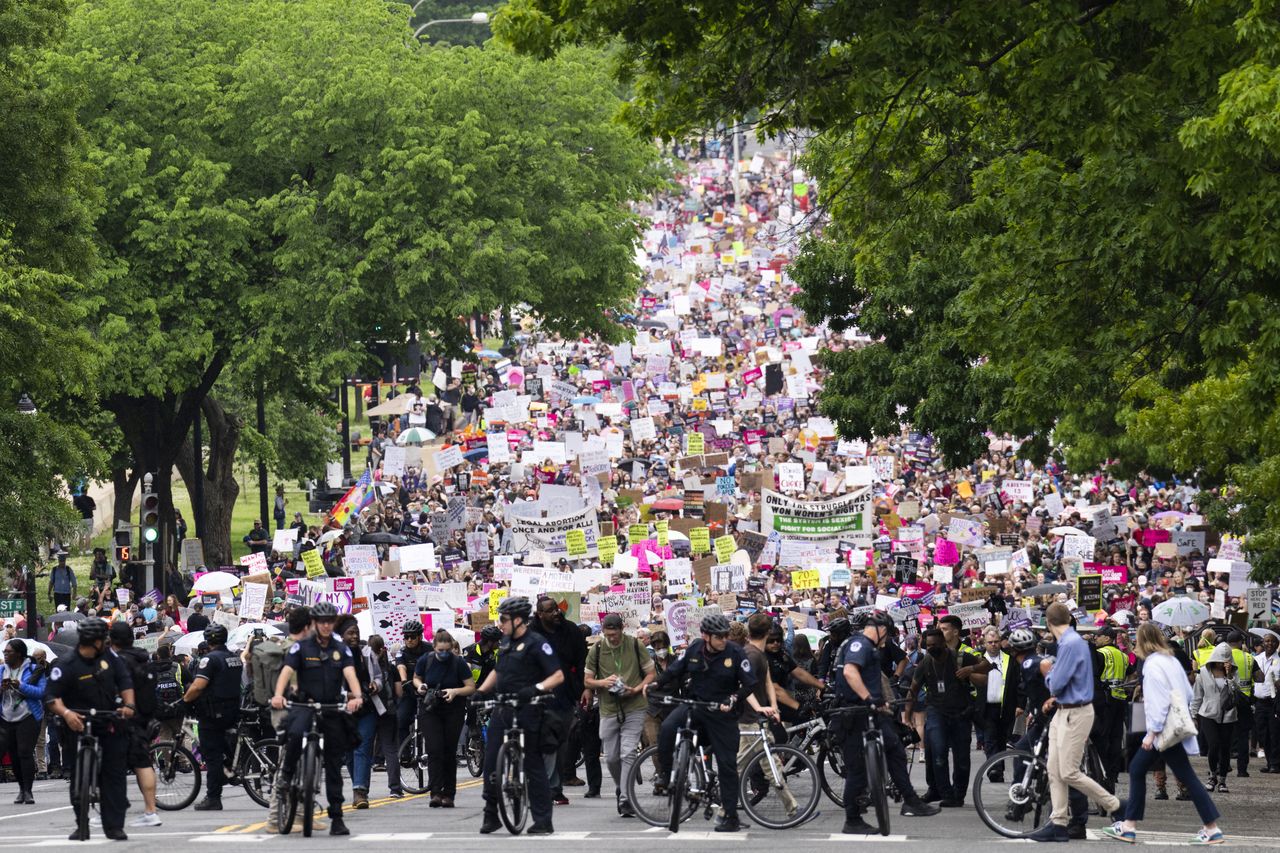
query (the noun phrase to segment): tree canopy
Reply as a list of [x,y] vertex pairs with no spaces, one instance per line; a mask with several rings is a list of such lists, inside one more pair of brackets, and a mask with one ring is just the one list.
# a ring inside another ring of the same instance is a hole
[[1278,52],[1275,3],[1263,2],[933,2],[628,3],[618,0],[515,0],[495,23],[497,34],[529,52],[545,56],[574,41],[621,39],[617,72],[636,86],[631,121],[649,131],[673,136],[716,121],[756,115],[764,132],[800,127],[816,132],[805,163],[819,182],[826,221],[794,268],[808,313],[862,329],[873,344],[829,355],[824,405],[848,434],[890,433],[904,420],[938,437],[949,460],[959,464],[986,448],[985,428],[1031,437],[1025,452],[1038,456],[1059,445],[1077,470],[1110,460],[1120,471],[1195,472],[1207,487],[1234,481],[1240,491],[1209,506],[1217,521],[1251,535],[1247,548],[1259,577],[1280,575],[1280,434],[1278,430],[1277,233]]

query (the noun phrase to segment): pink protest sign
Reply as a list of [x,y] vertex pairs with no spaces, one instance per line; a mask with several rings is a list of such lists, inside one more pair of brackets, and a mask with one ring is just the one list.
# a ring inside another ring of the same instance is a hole
[[1172,536],[1171,532],[1167,530],[1148,529],[1143,532],[1142,543],[1144,547],[1153,548],[1158,544],[1172,541]]
[[355,588],[355,577],[336,577],[331,579],[334,592],[342,592],[354,594]]
[[934,563],[937,565],[952,566],[958,564],[960,559],[959,552],[957,545],[949,540],[939,538],[935,543]]
[[744,385],[752,383],[761,378],[763,374],[762,370],[758,367],[754,367],[743,372],[741,376]]
[[921,598],[934,590],[932,584],[924,583],[906,583],[901,586],[899,591],[903,597],[912,598]]

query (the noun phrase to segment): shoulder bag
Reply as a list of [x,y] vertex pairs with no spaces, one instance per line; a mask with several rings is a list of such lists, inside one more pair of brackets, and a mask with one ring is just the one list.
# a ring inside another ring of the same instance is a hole
[[[1183,693],[1179,685],[1170,684],[1168,684],[1170,695],[1170,705],[1163,729],[1158,735],[1157,746],[1160,751],[1164,751],[1188,738],[1197,735],[1197,730],[1191,716]],[[1162,677],[1168,682],[1167,676],[1162,673]]]

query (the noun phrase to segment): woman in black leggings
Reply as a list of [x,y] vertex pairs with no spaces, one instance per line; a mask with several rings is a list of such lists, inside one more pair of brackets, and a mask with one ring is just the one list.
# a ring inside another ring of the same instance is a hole
[[14,804],[33,804],[32,787],[35,775],[34,751],[43,712],[43,700],[46,678],[43,669],[37,668],[27,655],[27,646],[22,639],[12,639],[5,645],[3,653],[4,665],[0,677],[0,753],[8,752],[12,758],[13,769],[19,785],[19,792]]
[[463,698],[475,692],[476,687],[471,670],[462,657],[454,652],[454,640],[447,630],[441,629],[434,634],[434,651],[419,658],[415,668],[413,682],[420,695],[419,727],[424,737],[428,761],[429,784],[431,792],[430,807],[453,808],[456,791],[457,763],[457,748],[466,713],[466,703]]

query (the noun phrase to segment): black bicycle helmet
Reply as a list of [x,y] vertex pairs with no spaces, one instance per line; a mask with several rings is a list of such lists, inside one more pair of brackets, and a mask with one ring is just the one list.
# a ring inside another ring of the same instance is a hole
[[873,626],[883,628],[888,631],[893,630],[895,626],[893,620],[886,612],[876,611],[869,615],[866,620],[866,626]]
[[228,638],[228,631],[225,625],[218,624],[211,624],[204,629],[203,635],[206,642],[212,646],[219,645],[225,645]]
[[1020,652],[1029,651],[1035,648],[1037,641],[1035,634],[1030,629],[1024,628],[1018,628],[1011,632],[1009,639],[1009,644],[1012,649]]
[[319,602],[311,606],[310,611],[313,620],[336,620],[338,614],[334,604],[327,602]]
[[103,618],[92,617],[78,622],[78,633],[79,641],[86,643],[107,639],[109,632],[109,626]]
[[712,613],[706,616],[701,620],[700,627],[700,631],[705,634],[712,636],[726,636],[729,632],[729,621],[724,615]]
[[109,627],[109,636],[112,643],[116,646],[122,648],[129,648],[133,646],[134,640],[133,630],[125,621],[116,620],[111,623]]
[[498,626],[490,624],[483,627],[480,633],[480,638],[485,641],[497,641],[502,639],[502,631]]
[[850,621],[844,617],[837,617],[829,622],[827,626],[827,630],[833,640],[842,640],[848,637],[851,632],[852,628]]
[[401,629],[404,636],[422,636],[424,632],[424,627],[420,620],[411,620],[405,622]]
[[531,618],[533,611],[533,605],[527,597],[518,596],[504,599],[500,604],[498,610],[499,614],[512,619],[521,618],[527,621]]

